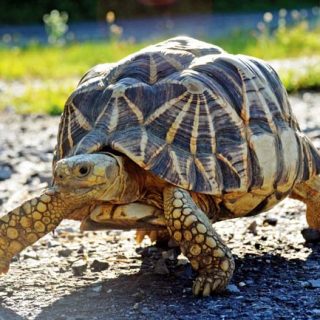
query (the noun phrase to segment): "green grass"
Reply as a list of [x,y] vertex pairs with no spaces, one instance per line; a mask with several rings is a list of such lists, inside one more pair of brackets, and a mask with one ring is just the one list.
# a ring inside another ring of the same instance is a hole
[[3,80],[27,80],[31,78],[46,79],[59,79],[69,77],[78,77],[85,72],[91,67],[97,64],[119,60],[125,56],[140,49],[146,44],[143,43],[137,44],[109,42],[89,43],[77,43],[69,45],[65,47],[39,46],[34,46],[23,48],[4,48],[0,49],[0,78]]
[[[116,61],[140,49],[150,43],[130,43],[114,42],[101,42],[75,43],[62,47],[31,46],[24,48],[0,48],[0,80],[8,84],[18,81],[25,88],[18,94],[12,89],[0,94],[0,109],[9,106],[14,106],[18,111],[23,113],[36,112],[55,114],[60,113],[68,96],[72,92],[81,76],[90,68],[96,64]],[[318,62],[306,68],[278,69],[280,76],[288,91],[294,91],[303,89],[320,88],[320,27],[309,31],[307,22],[303,21],[290,28],[283,26],[271,33],[266,23],[259,35],[249,32],[235,33],[228,38],[215,41],[213,42],[231,53],[240,53],[255,56],[266,60],[318,55]]]
[[280,69],[279,71],[280,77],[282,81],[288,92],[295,92],[301,90],[319,90],[320,86],[320,57],[315,64],[311,64],[303,70],[297,69]]
[[51,81],[46,81],[41,84],[41,86],[26,85],[22,93],[18,95],[15,94],[9,90],[3,98],[0,103],[0,107],[10,106],[14,106],[17,112],[25,114],[28,113],[44,113],[54,115],[59,115],[62,111],[65,101],[76,86],[76,82],[68,79],[58,84]]

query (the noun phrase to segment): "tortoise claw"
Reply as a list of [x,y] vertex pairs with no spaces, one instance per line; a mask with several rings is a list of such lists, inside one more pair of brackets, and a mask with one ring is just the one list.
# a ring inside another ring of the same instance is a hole
[[207,274],[205,275],[199,275],[195,280],[193,284],[193,294],[196,296],[201,296],[206,297],[211,295],[212,293],[220,291],[224,289],[225,285],[221,279],[213,275]]

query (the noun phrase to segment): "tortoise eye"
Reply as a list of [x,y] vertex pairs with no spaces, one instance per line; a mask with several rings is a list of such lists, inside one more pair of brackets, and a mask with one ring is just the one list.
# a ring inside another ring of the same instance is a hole
[[89,172],[90,170],[88,166],[87,165],[83,165],[79,167],[78,171],[80,176],[82,177],[86,176]]

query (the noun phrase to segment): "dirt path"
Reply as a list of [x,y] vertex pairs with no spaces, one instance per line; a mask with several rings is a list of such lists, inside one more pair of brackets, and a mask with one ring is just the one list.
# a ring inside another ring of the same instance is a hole
[[[174,260],[176,253],[174,249],[162,249],[149,246],[150,242],[144,241],[142,246],[136,246],[133,232],[78,232],[78,223],[65,221],[57,230],[26,250],[13,262],[9,273],[0,279],[0,319],[8,320],[23,319],[66,319],[70,320],[95,319],[320,319],[320,245],[306,245],[300,231],[305,227],[304,205],[294,200],[286,200],[272,210],[256,217],[235,220],[216,224],[216,228],[232,249],[236,259],[236,271],[231,284],[225,294],[204,299],[193,299],[190,288],[194,275],[189,265],[183,257]],[[18,116],[9,112],[0,114],[0,212],[7,211],[48,184],[50,180],[50,163],[59,119],[43,116]],[[291,98],[292,105],[302,127],[320,148],[320,94],[305,93]]]

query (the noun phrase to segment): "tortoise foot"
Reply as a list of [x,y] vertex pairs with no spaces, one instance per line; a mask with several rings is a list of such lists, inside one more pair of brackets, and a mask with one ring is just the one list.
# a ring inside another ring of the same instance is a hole
[[169,187],[164,192],[164,210],[169,232],[173,238],[179,245],[182,251],[189,260],[193,269],[200,274],[196,279],[193,286],[193,294],[207,296],[214,292],[221,291],[226,287],[232,276],[235,267],[233,258],[230,250],[224,243],[213,227],[207,216],[194,202],[188,191],[174,187]]
[[211,294],[219,292],[224,290],[229,281],[229,276],[226,274],[213,274],[207,273],[209,274],[201,274],[194,280],[193,285],[192,291],[195,296],[201,296],[206,297],[211,295]]

